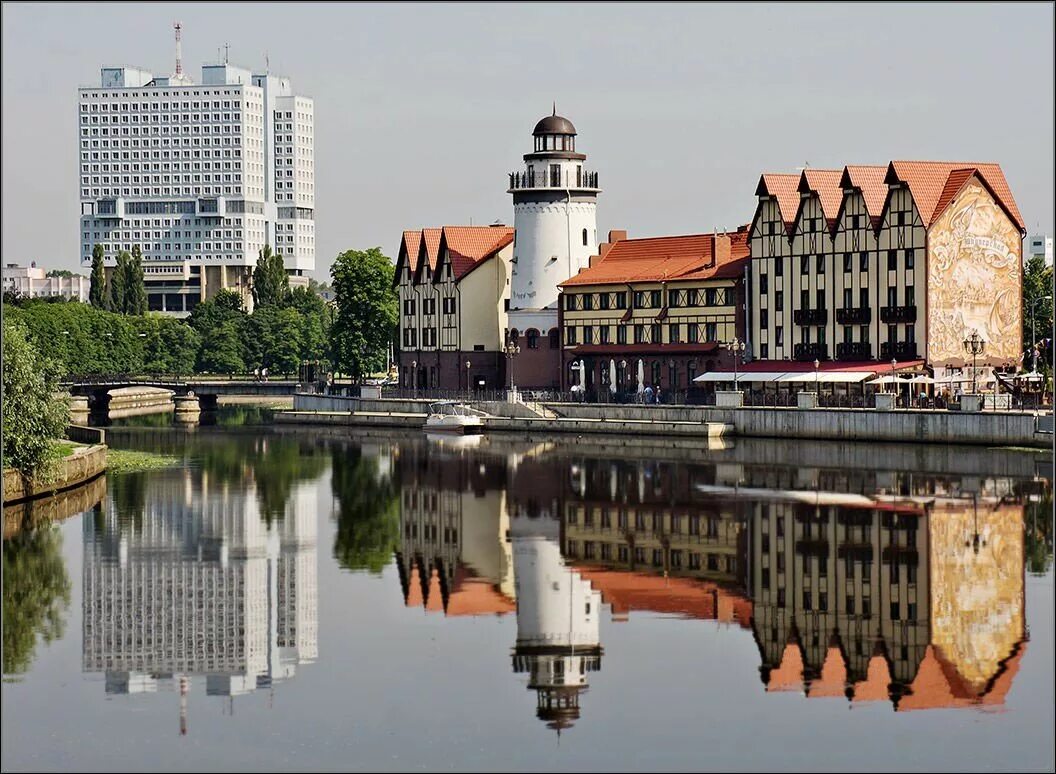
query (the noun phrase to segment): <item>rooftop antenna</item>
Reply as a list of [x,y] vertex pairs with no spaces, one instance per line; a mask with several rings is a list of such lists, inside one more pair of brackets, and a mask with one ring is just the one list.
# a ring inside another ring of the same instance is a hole
[[229,62],[229,44],[225,42],[224,47],[224,56],[223,61],[226,66]]
[[270,74],[270,62],[268,52],[265,52],[264,59],[265,57],[265,70],[266,74]]
[[553,103],[553,110],[552,115],[555,116],[556,116],[556,99]]
[[175,32],[175,50],[176,54],[175,77],[177,79],[181,78],[183,74],[182,67],[182,48],[181,44],[182,30],[182,23],[179,21],[174,21],[173,27]]

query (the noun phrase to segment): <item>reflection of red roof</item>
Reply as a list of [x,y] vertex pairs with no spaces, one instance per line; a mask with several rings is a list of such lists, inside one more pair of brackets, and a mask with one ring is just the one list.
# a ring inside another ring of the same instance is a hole
[[856,702],[877,701],[889,699],[889,689],[892,679],[889,665],[885,656],[881,653],[876,653],[870,659],[868,663],[866,679],[854,684],[853,688],[854,694],[852,699]]
[[460,280],[478,266],[494,256],[513,241],[514,228],[502,226],[446,226],[443,231],[440,241],[440,251],[445,251],[452,268],[452,275],[456,281]]
[[407,596],[404,603],[408,607],[418,607],[423,605],[423,599],[421,587],[421,580],[417,563],[412,563],[409,580],[407,586]]
[[681,281],[736,278],[743,273],[744,261],[749,257],[746,226],[725,235],[730,241],[728,257],[722,247],[716,247],[716,241],[722,239],[723,235],[708,234],[628,239],[617,242],[593,265],[560,284],[561,287],[582,285],[661,281]]
[[716,584],[687,577],[665,577],[661,575],[605,569],[584,565],[576,565],[576,571],[602,594],[603,601],[610,605],[614,615],[624,615],[634,611],[646,611],[703,620],[716,620],[728,623],[737,623],[743,628],[749,628],[752,611],[751,601]]
[[517,606],[513,601],[497,590],[493,584],[485,580],[473,579],[462,583],[458,587],[450,596],[446,613],[451,616],[502,615],[515,612]]
[[847,667],[841,649],[834,645],[830,645],[819,677],[810,683],[808,696],[813,697],[844,697],[847,679]]
[[891,161],[886,178],[889,183],[903,182],[908,185],[918,211],[925,226],[931,226],[942,213],[941,201],[947,206],[960,188],[950,194],[947,190],[951,175],[957,171],[963,184],[974,170],[991,190],[999,205],[1003,207],[1020,230],[1025,230],[1025,225],[1000,165],[993,163],[917,161]]
[[795,691],[803,688],[803,675],[804,663],[802,651],[798,643],[790,641],[785,647],[781,661],[778,667],[770,671],[766,687],[766,692]]
[[908,693],[901,698],[896,709],[900,711],[941,708],[1002,705],[1018,670],[1026,645],[1025,641],[1019,645],[1011,657],[1003,664],[1002,669],[989,685],[980,693],[964,680],[954,665],[945,659],[934,645],[928,646]]

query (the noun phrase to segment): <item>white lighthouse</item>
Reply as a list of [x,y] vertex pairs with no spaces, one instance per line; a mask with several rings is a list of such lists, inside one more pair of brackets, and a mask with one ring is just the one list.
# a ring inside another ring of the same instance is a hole
[[[576,151],[576,130],[569,119],[556,115],[556,104],[553,114],[540,120],[533,130],[534,150],[524,156],[525,170],[509,174],[509,193],[513,195],[515,236],[508,321],[510,333],[525,353],[525,339],[537,337],[542,340],[534,350],[553,350],[545,357],[538,351],[517,363],[518,383],[528,386],[545,387],[556,383],[560,366],[559,345],[556,341],[558,321],[558,285],[588,266],[590,257],[597,252],[596,204],[599,192],[597,173],[585,169],[586,155]],[[546,340],[553,330],[555,345]]]

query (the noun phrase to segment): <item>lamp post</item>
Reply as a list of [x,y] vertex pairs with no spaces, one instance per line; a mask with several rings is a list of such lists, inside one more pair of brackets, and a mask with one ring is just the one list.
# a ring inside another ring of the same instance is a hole
[[627,361],[622,358],[619,364],[620,370],[620,388],[622,389],[626,384],[629,380],[629,376],[627,372]]
[[894,358],[892,358],[891,363],[892,393],[894,393],[898,390],[895,386],[897,383],[896,378],[897,380],[897,360]]
[[738,360],[739,356],[746,348],[745,342],[736,337],[725,345],[733,352],[734,360],[734,389],[737,390],[739,386],[738,381]]
[[465,363],[466,373],[466,393],[468,399],[471,390],[470,379],[470,373],[471,363],[468,359]]
[[815,377],[815,392],[816,396],[819,395],[819,372],[820,362],[818,358],[815,358],[813,365],[814,365]]
[[511,393],[515,391],[514,371],[513,367],[514,361],[514,357],[519,354],[520,350],[519,346],[510,341],[505,347],[503,351],[508,361],[510,374],[510,389]]
[[413,399],[417,400],[417,361],[412,359],[412,395]]
[[1037,301],[1052,300],[1053,295],[1048,295],[1034,298],[1031,304],[1031,330],[1032,334],[1033,372],[1037,373],[1037,367],[1038,351],[1036,343],[1035,328],[1035,309]]
[[973,365],[973,394],[977,394],[977,372],[976,367],[977,357],[985,351],[986,341],[978,334],[977,330],[973,329],[968,337],[962,342],[966,353],[972,355]]

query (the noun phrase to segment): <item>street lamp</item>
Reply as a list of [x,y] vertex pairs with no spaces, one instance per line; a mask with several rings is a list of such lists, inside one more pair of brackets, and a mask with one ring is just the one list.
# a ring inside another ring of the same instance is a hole
[[510,373],[510,391],[513,392],[515,388],[513,364],[514,362],[513,358],[520,353],[520,347],[512,342],[507,343],[503,351],[504,354],[508,360]]
[[897,393],[897,387],[895,386],[897,383],[897,359],[893,358],[892,357],[891,364],[892,393]]
[[817,396],[819,393],[819,372],[820,362],[818,358],[815,358],[813,365],[814,365],[815,375],[815,392]]
[[972,355],[973,363],[973,394],[977,394],[977,376],[976,365],[977,357],[985,351],[986,341],[978,334],[977,330],[973,329],[968,337],[963,342],[965,352]]
[[412,393],[413,399],[417,399],[417,366],[418,364],[416,360],[412,360]]
[[734,390],[738,389],[738,358],[741,353],[743,353],[746,347],[745,342],[735,337],[734,339],[726,344],[727,348],[734,354]]
[[1032,340],[1033,362],[1033,372],[1037,373],[1037,367],[1038,351],[1036,343],[1035,330],[1035,308],[1038,301],[1048,300],[1052,301],[1053,295],[1047,295],[1033,299],[1031,305],[1031,324]]
[[468,398],[470,392],[470,373],[471,363],[468,359],[465,363],[466,373],[466,393]]

